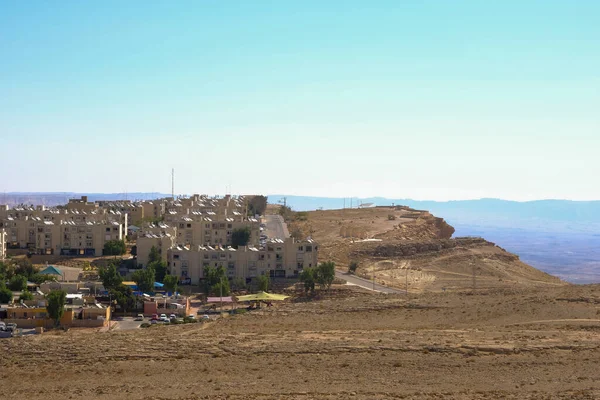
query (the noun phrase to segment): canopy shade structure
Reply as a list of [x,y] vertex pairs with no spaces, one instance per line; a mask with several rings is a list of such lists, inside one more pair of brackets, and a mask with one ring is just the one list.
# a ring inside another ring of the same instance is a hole
[[261,291],[255,294],[246,295],[242,296],[238,296],[237,299],[239,302],[248,301],[282,301],[289,297],[284,295],[274,294],[269,293]]
[[232,297],[230,296],[226,296],[228,297],[208,297],[206,303],[220,303],[221,301],[224,303],[232,303],[233,301]]
[[53,266],[49,266],[43,270],[38,273],[40,274],[53,275],[57,275],[62,276],[62,272],[57,268]]

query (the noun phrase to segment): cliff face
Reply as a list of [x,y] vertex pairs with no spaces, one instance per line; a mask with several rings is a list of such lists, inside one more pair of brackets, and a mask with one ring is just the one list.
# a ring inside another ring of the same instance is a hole
[[374,274],[380,283],[403,288],[408,279],[410,291],[455,289],[460,290],[476,286],[480,288],[513,287],[517,285],[534,286],[561,285],[565,283],[520,261],[518,256],[510,253],[483,238],[451,238],[455,231],[443,218],[434,216],[427,211],[401,207],[378,207],[367,209],[353,209],[309,212],[306,219],[290,222],[290,231],[303,236],[311,236],[320,243],[320,261],[330,260],[335,262],[339,269],[344,269],[352,262],[359,262],[357,274],[371,279]]

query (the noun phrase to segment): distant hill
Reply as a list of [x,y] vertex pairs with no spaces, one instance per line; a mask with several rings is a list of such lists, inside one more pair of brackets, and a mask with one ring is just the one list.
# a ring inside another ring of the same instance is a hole
[[121,193],[87,193],[65,192],[7,192],[5,193],[0,193],[0,204],[8,204],[10,207],[21,204],[42,205],[50,207],[67,203],[69,199],[78,198],[82,196],[88,196],[88,200],[92,202],[99,200],[122,200],[126,199],[133,200],[150,200],[158,198],[171,196],[170,194],[141,192]]
[[[539,269],[574,283],[585,283],[600,282],[600,201],[545,200],[525,202],[518,202],[495,199],[439,202],[433,201],[417,201],[409,199],[391,199],[375,197],[371,198],[353,199],[353,207],[358,203],[373,203],[380,206],[391,205],[407,205],[414,208],[428,210],[437,216],[442,217],[457,230],[454,236],[481,236],[500,245],[509,251],[519,255],[523,261]],[[300,196],[270,195],[269,200],[275,202],[286,196],[287,203],[295,210],[338,209],[344,207],[344,199]],[[351,204],[346,199],[346,208]]]
[[[420,201],[408,199],[392,199],[377,197],[370,198],[353,198],[353,205],[371,203],[379,206],[398,205],[406,205],[414,208],[428,210],[436,215],[441,216],[453,225],[463,224],[484,226],[520,228],[533,230],[567,232],[565,231],[595,233],[600,231],[600,201],[545,200],[525,202],[519,202],[495,199],[488,199],[440,202],[434,201]],[[294,210],[303,211],[319,209],[341,209],[344,205],[344,199],[340,198],[277,195],[269,195],[269,199],[273,201],[286,197],[288,203]],[[350,207],[350,200],[346,199],[346,207]]]

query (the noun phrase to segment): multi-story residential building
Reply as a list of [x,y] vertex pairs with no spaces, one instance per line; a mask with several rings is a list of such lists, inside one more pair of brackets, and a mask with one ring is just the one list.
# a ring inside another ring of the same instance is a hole
[[127,224],[127,214],[120,214],[113,212],[104,212],[96,211],[88,213],[75,210],[15,209],[3,219],[0,219],[0,228],[6,231],[5,241],[8,248],[27,248],[39,254],[50,255],[66,255],[97,256],[102,255],[104,244],[110,240],[122,240]]
[[237,213],[231,217],[218,218],[214,213],[210,212],[202,213],[195,211],[189,214],[177,215],[165,214],[173,218],[164,218],[170,220],[170,224],[177,228],[177,244],[194,246],[201,245],[210,245],[231,246],[233,233],[237,229],[249,228],[250,232],[249,243],[255,245],[259,244],[260,224],[258,220],[253,218],[244,218],[241,214]]
[[148,258],[151,248],[155,245],[163,261],[167,262],[167,251],[176,245],[177,229],[168,225],[163,223],[157,225],[152,224],[144,228],[143,233],[139,235],[136,242],[137,248],[137,264],[143,266],[147,266],[148,262]]
[[0,228],[0,260],[4,260],[6,256],[6,233],[4,229]]
[[190,278],[192,284],[198,284],[204,277],[204,266],[218,267],[222,266],[226,271],[229,278],[239,277],[249,280],[264,274],[273,277],[297,277],[304,268],[316,266],[318,261],[318,245],[312,240],[299,241],[290,238],[285,240],[275,239],[268,242],[266,247],[262,248],[251,246],[245,246],[235,249],[231,247],[211,246],[196,246],[190,247],[178,246],[169,250],[167,264],[171,274],[177,276],[182,280]]

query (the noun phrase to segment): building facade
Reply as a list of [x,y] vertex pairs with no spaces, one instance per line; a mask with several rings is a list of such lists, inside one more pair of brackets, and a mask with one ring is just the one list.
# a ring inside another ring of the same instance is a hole
[[274,239],[268,242],[264,248],[259,248],[252,246],[245,246],[235,249],[231,247],[214,246],[196,246],[192,247],[178,246],[169,250],[167,264],[171,274],[179,277],[182,281],[188,279],[194,284],[199,284],[204,277],[204,270],[206,266],[224,268],[229,278],[243,278],[247,280],[263,275],[274,277],[288,278],[298,277],[304,268],[316,266],[318,261],[318,246],[313,240],[304,240],[300,241],[290,238],[285,240]]
[[6,233],[4,229],[0,228],[0,260],[4,260],[6,257]]

